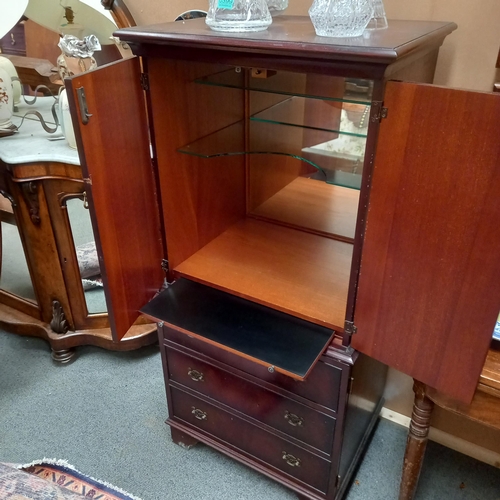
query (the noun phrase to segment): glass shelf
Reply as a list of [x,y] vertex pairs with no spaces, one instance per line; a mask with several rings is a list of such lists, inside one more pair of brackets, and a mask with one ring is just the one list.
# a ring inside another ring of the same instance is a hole
[[[224,71],[196,79],[196,83],[206,85],[234,88],[285,95],[357,104],[370,105],[373,82],[369,80],[357,79],[348,79],[316,74],[304,74],[281,71],[264,71],[257,77],[254,71],[247,69],[231,67]],[[249,74],[248,80],[246,74]]]
[[[334,132],[314,129],[304,129],[294,126],[265,122],[248,122],[250,140],[245,147],[245,123],[241,121],[180,148],[178,152],[204,158],[210,158],[239,155],[256,154],[286,155],[305,162],[314,167],[317,171],[313,176],[328,183],[352,188],[359,189],[361,181],[361,175],[364,156],[346,155],[339,154],[331,145],[338,141],[340,135]],[[365,138],[354,138],[363,142]]]
[[370,109],[370,105],[349,104],[345,107],[339,108],[337,104],[330,101],[316,100],[300,97],[292,97],[251,116],[251,120],[299,127],[338,133],[355,137],[366,138]]

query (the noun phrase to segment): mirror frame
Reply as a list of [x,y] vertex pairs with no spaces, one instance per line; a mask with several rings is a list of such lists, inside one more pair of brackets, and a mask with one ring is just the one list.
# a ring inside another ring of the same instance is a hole
[[101,0],[101,5],[105,8],[103,9],[109,10],[119,29],[120,28],[125,28],[129,27],[136,26],[136,23],[133,17],[128,8],[122,0]]

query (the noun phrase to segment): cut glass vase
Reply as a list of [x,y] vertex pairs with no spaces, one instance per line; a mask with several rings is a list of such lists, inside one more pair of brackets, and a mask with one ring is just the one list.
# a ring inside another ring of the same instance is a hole
[[356,37],[362,35],[372,16],[373,12],[372,0],[315,0],[309,10],[309,14],[317,35],[328,37]]
[[209,4],[209,8],[206,19],[206,24],[213,30],[227,32],[252,32],[265,30],[272,22],[272,18],[267,4],[267,0],[210,0]]
[[282,13],[288,6],[288,0],[267,0],[267,4],[271,15],[276,15]]
[[369,22],[366,28],[367,30],[371,30],[384,29],[388,27],[388,23],[383,2],[383,0],[372,0],[373,12],[372,17]]

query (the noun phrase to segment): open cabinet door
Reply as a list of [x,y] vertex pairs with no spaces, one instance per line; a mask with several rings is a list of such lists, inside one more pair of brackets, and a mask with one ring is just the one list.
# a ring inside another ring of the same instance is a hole
[[500,304],[500,95],[440,88],[429,85],[389,82],[386,91],[387,118],[382,120],[371,189],[354,319],[357,330],[352,342],[353,347],[456,399],[471,402],[491,339]]
[[139,60],[134,58],[111,64],[90,72],[75,76],[66,82],[83,174],[93,222],[94,231],[106,296],[109,318],[114,340],[120,340],[139,315],[139,309],[152,298],[162,285],[164,275],[160,263],[164,259],[155,185],[155,178],[152,166],[144,96],[140,81],[141,74]]

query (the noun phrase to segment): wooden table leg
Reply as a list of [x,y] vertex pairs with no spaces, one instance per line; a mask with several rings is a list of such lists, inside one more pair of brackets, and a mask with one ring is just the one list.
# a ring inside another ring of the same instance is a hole
[[434,404],[425,394],[426,385],[415,380],[413,388],[415,395],[414,403],[404,460],[400,489],[399,500],[413,500],[417,485],[428,438],[429,427]]

